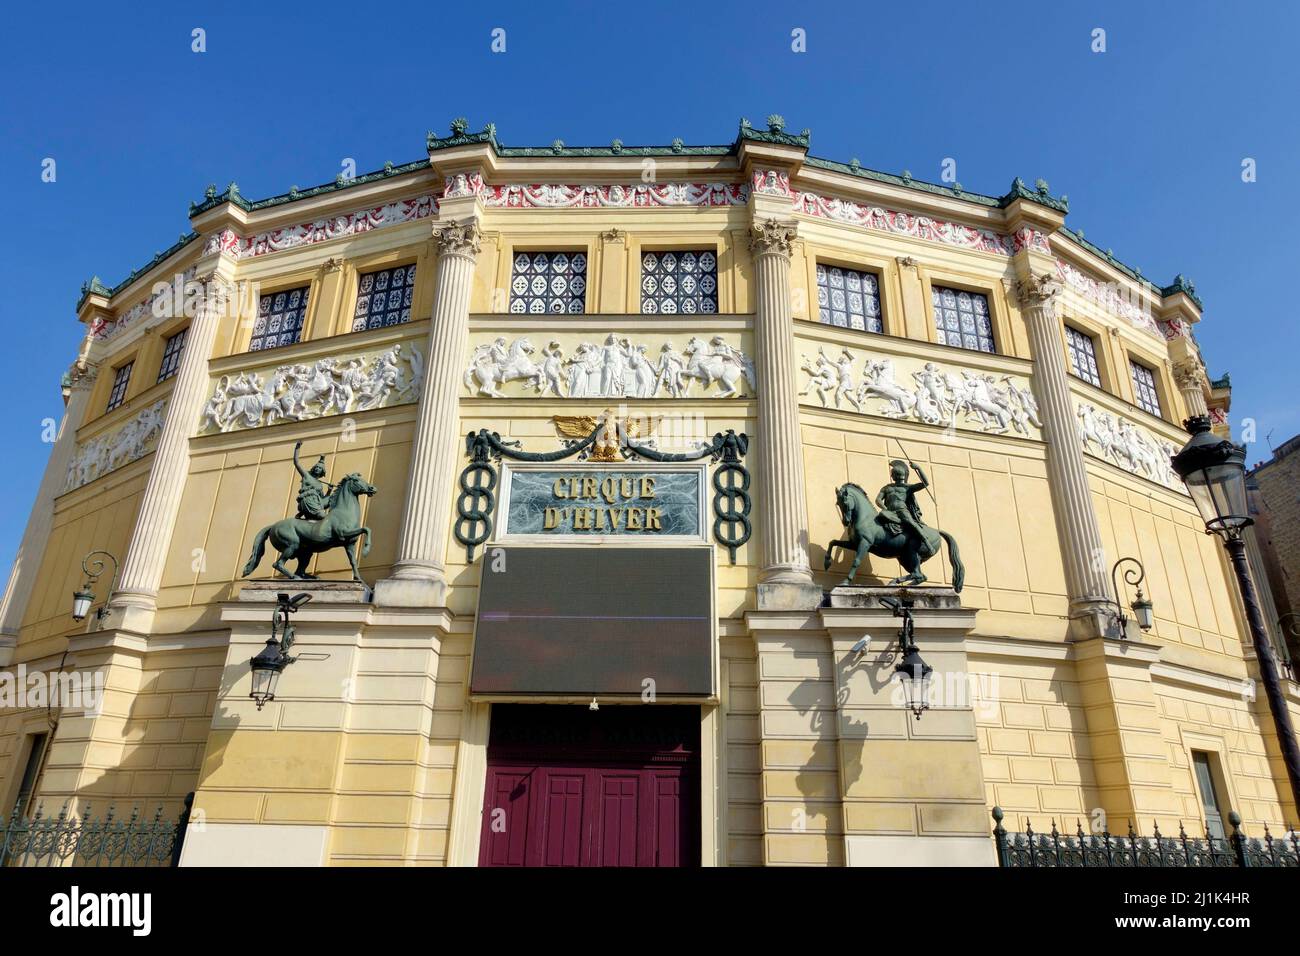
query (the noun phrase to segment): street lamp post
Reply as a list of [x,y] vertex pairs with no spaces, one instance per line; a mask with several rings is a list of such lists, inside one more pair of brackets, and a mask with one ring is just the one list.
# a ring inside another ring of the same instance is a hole
[[1245,449],[1213,434],[1210,418],[1196,415],[1184,423],[1192,438],[1171,460],[1172,467],[1183,480],[1206,526],[1206,532],[1219,535],[1223,540],[1236,574],[1261,676],[1267,695],[1295,805],[1300,808],[1300,751],[1254,586],[1250,575],[1243,532],[1254,520],[1249,516],[1245,486]]

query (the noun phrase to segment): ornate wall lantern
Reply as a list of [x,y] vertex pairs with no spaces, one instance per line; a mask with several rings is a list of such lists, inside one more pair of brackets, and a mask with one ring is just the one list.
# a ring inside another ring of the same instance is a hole
[[1125,569],[1123,576],[1125,583],[1135,589],[1135,596],[1130,606],[1139,628],[1144,631],[1150,630],[1154,623],[1154,605],[1143,593],[1141,584],[1145,577],[1145,568],[1138,559],[1131,557],[1122,557],[1113,565],[1111,574],[1114,599],[1108,602],[1115,607],[1114,621],[1121,637],[1126,636],[1129,619],[1120,602],[1120,592],[1116,576],[1121,566],[1128,564],[1133,566]]
[[299,658],[287,655],[295,640],[294,628],[288,617],[313,597],[308,593],[299,593],[291,598],[287,593],[282,592],[277,595],[277,606],[272,617],[272,634],[262,651],[250,660],[252,683],[249,696],[255,701],[257,710],[261,710],[268,701],[273,701],[280,677],[285,668]]
[[[72,616],[77,623],[86,619],[96,598],[95,587],[97,581],[104,571],[105,565],[103,558],[110,560],[114,566],[108,594],[112,595],[119,569],[117,558],[107,551],[97,550],[89,553],[83,558],[82,565],[86,577],[80,589],[74,592],[73,597]],[[106,613],[105,607],[100,607],[95,614],[96,620],[102,619]]]
[[893,610],[894,615],[903,618],[903,625],[898,634],[901,659],[895,668],[904,692],[904,706],[919,720],[923,712],[929,708],[929,697],[932,669],[922,658],[914,638],[914,624],[911,611],[914,601],[882,597],[880,602]]

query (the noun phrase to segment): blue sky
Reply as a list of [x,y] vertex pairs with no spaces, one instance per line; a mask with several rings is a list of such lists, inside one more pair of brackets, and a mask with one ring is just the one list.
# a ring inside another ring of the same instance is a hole
[[[729,143],[740,118],[782,113],[792,129],[811,128],[813,154],[936,181],[949,156],[965,189],[1001,195],[1015,176],[1045,179],[1072,204],[1068,224],[1161,284],[1182,271],[1195,281],[1206,307],[1198,335],[1212,374],[1233,373],[1235,430],[1247,416],[1258,421],[1251,462],[1300,429],[1293,379],[1300,334],[1289,303],[1297,274],[1300,126],[1297,121],[1299,5],[1236,3],[711,3],[349,4],[317,3],[12,4],[0,37],[0,192],[7,221],[0,237],[5,401],[0,438],[9,469],[0,521],[0,565],[7,573],[47,458],[40,422],[61,413],[58,383],[82,336],[73,311],[81,283],[95,273],[111,286],[188,230],[187,209],[209,183],[236,181],[251,199],[334,179],[348,156],[362,172],[421,157],[424,134],[464,114],[475,129],[492,120],[506,145],[565,143]],[[191,30],[206,30],[207,52],[191,52]],[[791,51],[791,30],[806,30],[807,52]],[[57,160],[57,181],[41,182],[44,158]],[[1242,183],[1241,162],[1256,160],[1257,182]],[[1106,30],[1106,53],[1091,52],[1093,29]],[[506,52],[491,52],[491,32],[505,29]]]

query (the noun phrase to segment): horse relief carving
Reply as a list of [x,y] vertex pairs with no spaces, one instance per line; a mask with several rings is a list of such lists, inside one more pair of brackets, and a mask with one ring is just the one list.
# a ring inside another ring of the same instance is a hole
[[107,473],[139,459],[151,450],[156,439],[161,433],[165,418],[164,411],[165,401],[161,400],[135,416],[113,431],[96,437],[78,448],[69,463],[65,481],[65,491],[75,489]]
[[704,390],[716,385],[716,398],[740,396],[743,381],[751,395],[757,387],[753,361],[718,334],[707,341],[693,335],[680,352],[671,341],[665,342],[654,355],[646,344],[634,344],[629,337],[610,332],[600,344],[584,340],[567,356],[559,342],[552,340],[539,351],[526,335],[508,343],[504,336],[475,347],[463,377],[464,386],[476,397],[506,397],[500,386],[516,381],[536,393],[565,398],[619,398],[688,397],[695,382]]
[[1178,450],[1172,443],[1155,438],[1150,433],[1127,420],[1099,410],[1093,404],[1081,403],[1076,408],[1080,441],[1085,452],[1112,463],[1132,473],[1176,490],[1182,490],[1184,486],[1171,467],[1171,458]]
[[[799,396],[816,395],[822,407],[850,407],[860,412],[950,428],[965,427],[991,434],[1013,434],[1028,437],[1041,426],[1037,404],[1027,382],[1018,383],[1011,376],[980,373],[964,369],[951,372],[930,361],[909,376],[911,380],[901,379],[892,357],[876,360],[869,356],[863,362],[860,380],[855,380],[854,354],[846,347],[833,359],[820,347],[815,359],[802,355],[801,368],[809,377]],[[873,407],[867,404],[873,399],[881,401]]]
[[282,365],[270,372],[249,371],[220,377],[204,408],[199,428],[200,433],[221,432],[321,417],[330,414],[344,414],[417,400],[425,367],[422,354],[412,343],[399,343],[373,356],[327,357],[312,363]]

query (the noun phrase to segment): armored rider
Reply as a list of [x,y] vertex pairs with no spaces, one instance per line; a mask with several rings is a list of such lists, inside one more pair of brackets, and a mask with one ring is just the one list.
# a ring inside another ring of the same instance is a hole
[[317,520],[326,518],[329,507],[327,499],[334,486],[322,480],[326,473],[325,458],[322,454],[308,472],[303,469],[299,460],[299,450],[304,442],[300,441],[295,444],[293,455],[293,463],[301,478],[300,489],[297,496],[297,510],[296,517]]
[[[915,494],[928,487],[928,480],[919,466],[895,459],[890,462],[891,483],[882,487],[875,500],[879,513],[878,519],[892,534],[903,533],[918,540],[923,540],[925,527]],[[919,476],[920,482],[908,484],[909,465]]]

